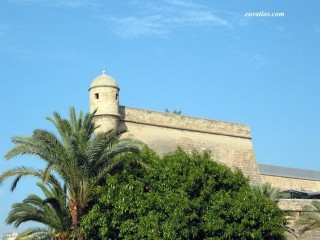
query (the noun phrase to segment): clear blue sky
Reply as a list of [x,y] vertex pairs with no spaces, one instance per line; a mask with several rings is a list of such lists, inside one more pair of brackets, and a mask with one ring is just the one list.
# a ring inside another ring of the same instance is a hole
[[[183,114],[218,120],[244,123],[250,126],[257,160],[259,163],[316,170],[320,170],[320,110],[319,106],[320,88],[320,0],[314,0],[230,0],[226,1],[208,0],[123,0],[0,0],[0,72],[1,88],[0,171],[20,165],[42,166],[38,160],[29,157],[6,161],[3,156],[12,146],[10,139],[12,135],[30,135],[35,128],[53,129],[44,118],[56,110],[66,117],[70,105],[79,110],[89,111],[88,90],[91,80],[105,70],[118,81],[120,88],[120,104],[128,106],[159,111],[181,109]],[[12,203],[20,201],[35,190],[32,179],[23,179],[14,193],[9,192],[10,180],[0,186],[0,238],[3,232],[14,231],[12,227],[5,225],[4,221]],[[283,12],[284,17],[245,17],[245,13],[262,11],[270,13]]]

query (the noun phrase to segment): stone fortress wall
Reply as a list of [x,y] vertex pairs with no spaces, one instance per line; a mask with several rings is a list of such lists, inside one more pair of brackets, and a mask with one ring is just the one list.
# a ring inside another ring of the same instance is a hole
[[121,118],[120,123],[120,127],[128,131],[126,135],[140,140],[148,145],[158,153],[163,154],[174,150],[179,146],[188,151],[196,150],[200,151],[211,150],[214,159],[229,166],[233,169],[240,168],[245,175],[249,177],[252,182],[258,184],[261,182],[258,166],[256,161],[250,134],[249,126],[232,123],[221,122],[210,120],[190,117],[174,114],[157,112],[125,107],[120,107],[120,111]]
[[98,131],[107,131],[113,129],[124,129],[127,131],[125,135],[140,140],[148,145],[158,153],[163,154],[175,150],[178,146],[188,151],[196,150],[200,151],[207,150],[211,151],[214,159],[225,164],[233,169],[240,169],[249,178],[252,183],[257,184],[261,183],[260,175],[258,165],[256,161],[249,127],[245,125],[184,116],[175,114],[157,112],[121,106],[119,104],[119,88],[115,80],[104,73],[93,80],[89,90],[90,96],[90,112],[97,110],[95,120],[99,127]]
[[124,129],[127,131],[126,136],[132,137],[142,141],[161,154],[169,152],[175,149],[179,146],[189,151],[194,149],[200,151],[207,150],[211,151],[214,159],[234,169],[240,168],[253,184],[258,184],[262,182],[270,182],[273,186],[278,187],[282,190],[287,190],[292,189],[310,191],[320,191],[320,172],[285,168],[274,166],[269,166],[261,164],[258,166],[255,156],[249,126],[241,124],[218,121],[175,114],[145,110],[129,107],[119,105],[119,88],[117,82],[104,72],[100,76],[96,77],[91,84],[89,91],[90,97],[90,112],[97,110],[95,120],[100,127],[97,131],[107,131],[111,129]]
[[[252,184],[259,184],[265,182],[270,182],[272,186],[278,187],[282,190],[301,190],[315,192],[320,191],[320,172],[304,170],[284,168],[275,166],[258,165],[255,156],[249,127],[245,125],[192,117],[174,114],[158,112],[122,106],[119,105],[119,87],[114,79],[103,72],[103,74],[95,78],[92,83],[89,90],[90,98],[90,112],[96,111],[95,123],[100,126],[96,131],[107,131],[113,129],[120,129],[128,131],[124,135],[143,141],[158,153],[163,154],[171,151],[175,149],[179,146],[188,151],[195,149],[199,151],[207,150],[211,151],[214,159],[228,166],[232,169],[240,169],[250,180]],[[298,214],[303,211],[303,207],[311,201],[303,200],[296,202],[294,200],[280,200],[279,207],[285,211],[293,211]],[[313,231],[299,239],[320,239],[319,232]],[[287,236],[291,239],[296,239],[292,236]]]

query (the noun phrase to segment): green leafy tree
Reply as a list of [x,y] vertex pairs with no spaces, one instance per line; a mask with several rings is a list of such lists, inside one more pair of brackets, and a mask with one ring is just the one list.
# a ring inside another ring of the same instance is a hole
[[71,224],[72,222],[67,203],[66,193],[62,187],[58,184],[49,184],[37,183],[37,185],[42,191],[44,195],[44,199],[35,194],[31,194],[21,202],[13,204],[11,210],[6,219],[6,224],[13,224],[15,227],[19,227],[23,223],[31,221],[40,223],[46,226],[45,228],[29,228],[19,235],[19,239],[25,239],[27,236],[30,239],[52,239],[59,240],[72,239]]
[[120,160],[119,156],[125,152],[139,152],[140,146],[138,142],[124,138],[120,139],[121,132],[111,131],[93,136],[94,131],[97,127],[94,123],[93,118],[95,113],[85,115],[81,112],[77,115],[74,108],[70,108],[70,119],[64,119],[56,112],[53,113],[53,118],[47,118],[55,127],[59,135],[58,137],[53,133],[46,130],[38,129],[34,130],[33,135],[25,137],[21,136],[16,136],[12,138],[12,142],[16,145],[6,155],[6,159],[11,159],[17,156],[26,154],[36,156],[43,160],[46,164],[45,170],[41,171],[30,168],[20,167],[6,171],[0,175],[0,183],[10,177],[15,177],[11,188],[14,189],[21,177],[29,175],[39,177],[46,182],[55,174],[62,180],[66,187],[68,204],[70,213],[72,220],[72,230],[76,235],[78,240],[83,239],[83,234],[78,229],[82,217],[93,196],[92,190],[104,176],[118,164]]
[[[96,188],[97,197],[93,206],[83,219],[82,226],[87,239],[208,239],[237,239],[241,240],[260,239],[280,240],[284,239],[284,228],[286,221],[282,213],[274,202],[267,198],[255,193],[251,189],[248,181],[239,170],[234,172],[227,167],[212,160],[209,152],[201,154],[195,152],[189,155],[180,149],[161,158],[149,149],[144,149],[141,155],[129,154],[122,156],[126,161],[107,176],[105,185]],[[139,160],[148,164],[148,168],[141,168],[135,163]]]
[[[257,194],[259,194],[268,198],[275,202],[278,202],[281,195],[280,193],[280,189],[276,187],[274,187],[268,182],[266,182],[259,185],[255,185],[251,186],[252,190]],[[287,234],[291,234],[292,236],[297,237],[297,235],[294,228],[291,226],[291,222],[289,221],[287,221],[287,223],[285,227],[285,230]],[[285,215],[287,220],[292,219],[292,218],[294,215],[294,213],[292,212],[284,212]]]

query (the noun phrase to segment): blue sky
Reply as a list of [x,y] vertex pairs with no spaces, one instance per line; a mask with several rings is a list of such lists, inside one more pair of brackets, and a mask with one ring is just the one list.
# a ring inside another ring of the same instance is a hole
[[[30,135],[35,128],[53,129],[45,118],[55,110],[66,116],[71,105],[80,110],[89,111],[88,90],[91,80],[105,70],[118,81],[120,88],[120,104],[128,106],[159,111],[178,109],[186,115],[247,124],[251,129],[256,156],[258,163],[316,170],[320,170],[320,110],[319,106],[320,86],[320,17],[319,12],[320,4],[319,0],[268,0],[264,1],[240,0],[219,1],[215,0],[123,0],[0,0],[0,55],[1,103],[0,171],[20,165],[42,166],[39,160],[28,157],[5,161],[3,156],[12,146],[10,139],[13,135]],[[10,226],[6,226],[4,221],[12,203],[20,201],[35,190],[32,179],[24,179],[14,193],[9,192],[10,180],[0,186],[0,237],[3,232],[16,231]],[[245,17],[246,12],[262,12],[267,13],[284,13],[284,17]]]

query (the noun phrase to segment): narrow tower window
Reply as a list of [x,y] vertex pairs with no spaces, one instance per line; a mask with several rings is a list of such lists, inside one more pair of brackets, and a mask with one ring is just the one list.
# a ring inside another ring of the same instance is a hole
[[118,100],[118,94],[116,94],[116,100]]
[[95,99],[99,99],[99,93],[95,93]]

